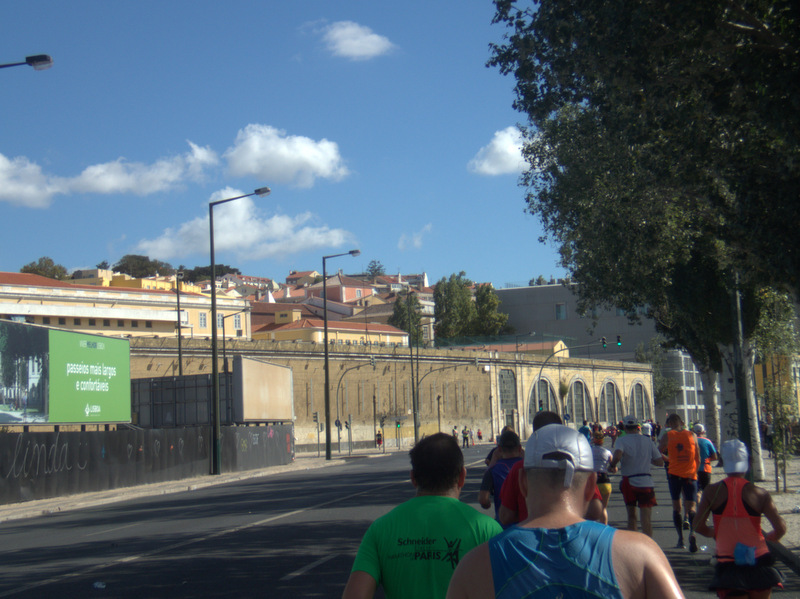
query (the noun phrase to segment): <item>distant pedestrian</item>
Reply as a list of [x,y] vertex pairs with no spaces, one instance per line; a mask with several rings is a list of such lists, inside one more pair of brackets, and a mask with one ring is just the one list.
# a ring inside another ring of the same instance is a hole
[[[779,514],[769,492],[747,481],[744,476],[749,467],[749,456],[746,446],[740,440],[728,440],[721,447],[722,465],[727,477],[719,482],[708,486],[702,497],[693,525],[699,534],[715,538],[717,563],[710,587],[720,598],[733,597],[746,597],[762,599],[770,597],[772,588],[782,582],[784,576],[773,566],[775,559],[770,553],[766,541],[777,542],[786,533],[786,523]],[[770,523],[773,529],[765,535],[760,527],[762,514]],[[706,524],[709,513],[713,518],[713,528]]]
[[719,459],[716,449],[712,442],[706,436],[706,430],[703,424],[699,423],[694,425],[693,430],[697,437],[698,446],[700,454],[700,467],[698,471],[698,500],[704,489],[709,485],[712,471],[711,461]]
[[605,519],[602,523],[607,525],[607,508],[612,488],[608,471],[608,467],[614,455],[603,446],[605,437],[602,431],[596,431],[593,436],[593,443],[592,448],[595,470],[597,474],[597,488],[600,493]]
[[495,518],[499,520],[499,512],[501,501],[500,493],[504,482],[514,464],[522,460],[522,448],[520,438],[514,431],[508,430],[501,435],[498,441],[497,452],[498,458],[492,466],[486,469],[481,484],[478,496],[478,502],[485,509],[490,509],[494,497]]
[[468,448],[469,446],[469,432],[466,426],[464,426],[462,430],[462,448]]

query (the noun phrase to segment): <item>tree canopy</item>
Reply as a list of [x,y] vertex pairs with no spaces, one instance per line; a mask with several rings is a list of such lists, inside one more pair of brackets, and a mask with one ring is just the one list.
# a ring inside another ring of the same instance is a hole
[[794,0],[729,1],[716,3],[665,3],[652,0],[629,0],[610,4],[584,0],[529,2],[497,0],[495,21],[510,28],[506,43],[493,46],[490,64],[516,76],[516,108],[528,115],[526,158],[531,166],[523,181],[530,186],[529,210],[541,216],[548,232],[561,242],[565,265],[587,284],[588,267],[579,272],[573,268],[598,257],[589,249],[602,243],[616,259],[607,268],[644,262],[653,268],[638,268],[643,287],[692,253],[694,241],[707,235],[716,240],[721,265],[737,264],[744,276],[797,289],[800,257],[794,238],[800,219],[800,112],[797,105],[800,89],[800,24]]
[[409,333],[409,339],[412,344],[418,344],[422,342],[423,335],[420,327],[421,319],[419,299],[415,293],[398,295],[394,303],[394,307],[393,312],[388,321],[389,324]]
[[113,270],[122,273],[127,274],[135,278],[144,278],[159,275],[170,275],[174,273],[174,268],[168,263],[151,259],[146,256],[129,254],[122,257],[118,262],[113,265]]
[[497,312],[500,300],[490,285],[478,285],[473,299],[473,282],[467,278],[465,271],[455,274],[451,274],[449,278],[441,278],[434,287],[435,334],[437,338],[445,339],[457,337],[476,336],[492,336],[508,332],[508,315]]
[[376,277],[381,276],[386,274],[385,268],[381,262],[376,260],[371,260],[367,267],[366,273],[370,280],[374,280]]
[[70,278],[67,270],[63,265],[55,263],[50,257],[45,256],[38,259],[38,261],[28,263],[20,269],[21,273],[37,274],[49,278],[60,280],[64,280]]

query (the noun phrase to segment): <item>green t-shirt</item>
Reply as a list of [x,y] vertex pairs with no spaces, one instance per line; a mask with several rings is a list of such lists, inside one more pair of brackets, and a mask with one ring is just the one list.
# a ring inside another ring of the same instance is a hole
[[352,570],[365,572],[372,576],[383,588],[387,598],[444,598],[453,572],[463,555],[476,546],[485,542],[503,530],[495,520],[453,497],[431,496],[416,496],[374,521],[365,534],[358,551]]

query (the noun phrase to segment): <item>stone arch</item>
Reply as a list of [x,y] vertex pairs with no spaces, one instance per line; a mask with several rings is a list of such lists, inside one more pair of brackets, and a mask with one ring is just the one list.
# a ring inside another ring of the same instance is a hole
[[625,415],[625,408],[616,382],[608,378],[603,384],[600,394],[598,403],[599,407],[599,419],[602,421],[615,423],[622,419]]
[[646,387],[641,380],[637,380],[632,384],[629,399],[629,403],[632,413],[642,422],[648,419],[653,419],[653,414],[651,404]]
[[538,411],[545,410],[561,413],[558,403],[554,387],[548,378],[543,376],[538,381],[536,386],[532,386],[528,404],[528,421],[530,424]]
[[580,426],[583,420],[590,421],[594,419],[594,412],[591,397],[591,391],[587,384],[580,378],[576,378],[569,384],[569,391],[565,400],[565,406],[563,406],[564,414],[569,414],[571,421]]

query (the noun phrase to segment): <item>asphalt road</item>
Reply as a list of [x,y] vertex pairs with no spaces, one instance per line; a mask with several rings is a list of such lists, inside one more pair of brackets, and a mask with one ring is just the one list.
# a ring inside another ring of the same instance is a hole
[[[267,476],[186,492],[155,496],[2,523],[0,527],[0,597],[112,598],[253,597],[340,597],[362,534],[374,519],[414,494],[408,478],[408,460],[406,452],[377,457],[338,460],[323,468],[272,473]],[[654,511],[655,540],[665,549],[687,598],[716,596],[707,591],[713,542],[700,540],[706,550],[693,555],[687,551],[670,549],[676,540],[664,475],[657,474],[657,496],[661,505]],[[486,446],[466,450],[469,475],[462,499],[476,506]],[[611,525],[624,526],[625,513],[616,488],[609,509]],[[783,568],[788,584],[781,597],[800,597],[797,576]]]

